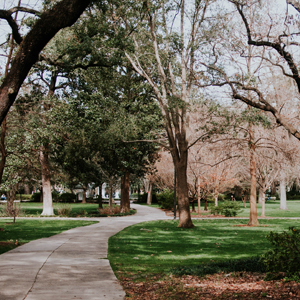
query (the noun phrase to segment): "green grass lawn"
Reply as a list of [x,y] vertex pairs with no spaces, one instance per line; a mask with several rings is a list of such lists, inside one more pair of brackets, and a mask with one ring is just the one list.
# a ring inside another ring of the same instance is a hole
[[17,219],[15,224],[10,221],[12,220],[4,219],[0,219],[0,254],[10,250],[16,247],[17,245],[26,243],[30,241],[54,235],[75,227],[85,226],[93,224],[98,222],[92,221],[87,221],[65,220],[51,220],[43,219],[39,220],[21,219]]
[[[84,204],[80,203],[69,203],[65,204],[61,203],[53,203],[54,212],[57,216],[57,208],[61,208],[63,206],[72,208],[71,209],[71,213],[67,216],[72,217],[96,217],[105,216],[103,215],[99,215],[98,208],[98,204],[88,203]],[[43,210],[43,204],[38,202],[22,202],[21,205],[21,209],[22,211],[21,216],[40,216]],[[136,212],[132,210],[129,214],[132,214]],[[109,206],[107,205],[103,205],[103,207]]]
[[260,227],[251,227],[237,226],[243,224],[247,224],[248,220],[226,220],[222,219],[214,220],[206,219],[208,220],[192,220],[196,228],[188,229],[184,229],[178,228],[178,221],[157,221],[141,223],[127,228],[115,235],[109,239],[109,252],[108,256],[115,273],[119,276],[126,275],[135,278],[140,278],[150,274],[167,273],[170,268],[185,265],[197,265],[207,262],[250,257],[262,254],[271,247],[265,236],[271,231],[281,231],[286,230],[291,226],[300,226],[300,220],[260,220]]

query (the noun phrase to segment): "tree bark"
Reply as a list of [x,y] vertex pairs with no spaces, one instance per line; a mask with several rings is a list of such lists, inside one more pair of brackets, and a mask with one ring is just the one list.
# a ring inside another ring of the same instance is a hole
[[152,203],[152,196],[153,186],[151,182],[150,181],[149,186],[147,198],[147,205],[151,205]]
[[43,211],[41,215],[45,216],[49,216],[54,215],[53,209],[52,198],[51,189],[50,174],[50,170],[48,156],[48,150],[46,146],[41,146],[41,148],[39,154],[39,159],[41,166],[42,183],[43,203]]
[[198,215],[201,215],[201,196],[200,191],[201,193],[200,184],[200,176],[198,176],[197,181],[197,188],[198,204]]
[[83,189],[83,196],[82,203],[84,203],[85,205],[86,201],[86,192],[87,190],[84,186]]
[[250,137],[249,143],[250,145],[250,174],[251,178],[250,199],[250,216],[248,224],[248,226],[258,226],[259,224],[257,216],[257,208],[256,199],[257,195],[256,190],[256,182],[257,184],[256,177],[256,171],[255,152],[254,135],[250,125],[249,127]]
[[280,185],[280,209],[286,210],[288,209],[287,207],[286,190],[286,180],[284,175],[281,176]]
[[215,202],[215,206],[218,206],[218,194],[220,194],[216,191],[215,190],[214,196]]
[[124,213],[130,211],[130,203],[129,192],[130,180],[130,176],[129,172],[125,172],[121,179],[121,203],[120,207],[121,209],[121,213]]
[[63,0],[54,5],[52,9],[44,12],[20,44],[19,48],[12,63],[9,74],[5,78],[0,88],[0,123],[1,125],[10,108],[14,102],[21,86],[33,65],[38,59],[39,54],[46,45],[56,34],[61,29],[73,25],[91,1],[89,0]]
[[[262,187],[259,187],[259,196],[258,203],[261,204],[262,204],[264,199],[265,195],[264,191]],[[264,185],[263,181],[262,184],[263,185]]]
[[102,187],[103,183],[100,183],[99,188],[98,202],[99,206],[98,206],[101,210],[103,208],[102,197]]

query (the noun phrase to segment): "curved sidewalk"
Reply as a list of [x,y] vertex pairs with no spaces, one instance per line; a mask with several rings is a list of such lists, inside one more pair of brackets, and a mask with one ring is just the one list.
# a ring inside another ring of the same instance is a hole
[[125,293],[114,274],[107,258],[108,238],[128,226],[141,222],[162,219],[170,219],[160,210],[146,206],[132,205],[137,211],[136,215],[125,217],[99,218],[100,223],[84,227],[75,228],[54,236],[33,241],[8,252],[0,255],[0,300],[69,300],[73,299],[96,300],[109,299],[107,300],[124,299]]

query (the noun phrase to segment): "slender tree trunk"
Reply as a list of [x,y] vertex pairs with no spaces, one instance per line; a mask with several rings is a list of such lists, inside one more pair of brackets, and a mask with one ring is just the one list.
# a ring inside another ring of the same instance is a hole
[[[258,203],[261,204],[262,204],[264,199],[265,199],[265,194],[262,187],[259,187],[259,196]],[[262,182],[262,185],[264,185],[264,182]]]
[[262,210],[261,217],[265,217],[265,193],[263,193],[262,204]]
[[130,178],[130,174],[129,172],[125,172],[121,179],[121,213],[124,213],[129,211],[130,209],[130,200],[129,196]]
[[152,196],[153,186],[151,182],[149,184],[149,188],[147,198],[147,205],[151,205],[152,203]]
[[218,197],[219,193],[216,191],[214,192],[215,206],[218,206]]
[[250,145],[250,174],[251,178],[250,199],[250,217],[249,219],[248,226],[258,226],[259,224],[257,216],[257,211],[256,196],[257,198],[256,191],[256,182],[257,184],[256,177],[256,171],[255,154],[255,150],[254,137],[253,132],[250,126],[249,125],[250,139],[249,143]]
[[39,154],[39,160],[41,165],[42,181],[43,201],[43,211],[41,215],[45,216],[49,216],[54,215],[53,209],[52,198],[51,189],[50,174],[50,170],[48,156],[48,150],[46,146],[41,146]]
[[113,204],[113,181],[114,180],[110,179],[109,186],[109,207],[112,208]]
[[198,215],[201,215],[201,196],[200,191],[201,193],[200,186],[200,176],[198,176],[197,181],[197,186],[198,202]]
[[86,192],[87,190],[84,186],[83,191],[83,196],[82,203],[84,203],[85,205],[86,201]]
[[99,206],[98,206],[101,210],[103,208],[102,199],[102,187],[103,183],[100,183],[99,188],[98,202]]
[[286,210],[288,209],[287,207],[286,190],[286,180],[284,175],[281,176],[280,185],[280,209]]

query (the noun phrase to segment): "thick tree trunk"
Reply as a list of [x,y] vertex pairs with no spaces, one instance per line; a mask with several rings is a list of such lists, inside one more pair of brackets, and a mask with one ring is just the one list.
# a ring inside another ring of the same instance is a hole
[[120,207],[121,209],[121,213],[124,213],[130,211],[130,200],[129,196],[130,178],[130,174],[129,172],[125,172],[121,179],[121,203]]
[[262,205],[262,210],[261,217],[265,217],[265,193],[263,194]]
[[152,203],[152,196],[153,186],[151,182],[149,184],[149,188],[147,198],[147,205],[151,205]]
[[281,176],[280,185],[280,209],[286,210],[288,209],[287,207],[286,190],[286,180],[284,175]]
[[250,216],[248,224],[248,226],[258,226],[259,224],[257,216],[257,208],[256,199],[257,195],[256,190],[256,182],[257,184],[256,177],[256,173],[255,152],[255,147],[253,134],[252,130],[248,130],[251,132],[250,135],[250,174],[251,178],[250,199]]
[[46,146],[41,146],[41,148],[39,154],[39,159],[41,166],[42,181],[43,201],[43,211],[41,215],[45,216],[49,216],[54,215],[53,208],[50,178],[50,170],[48,156],[48,150]]

